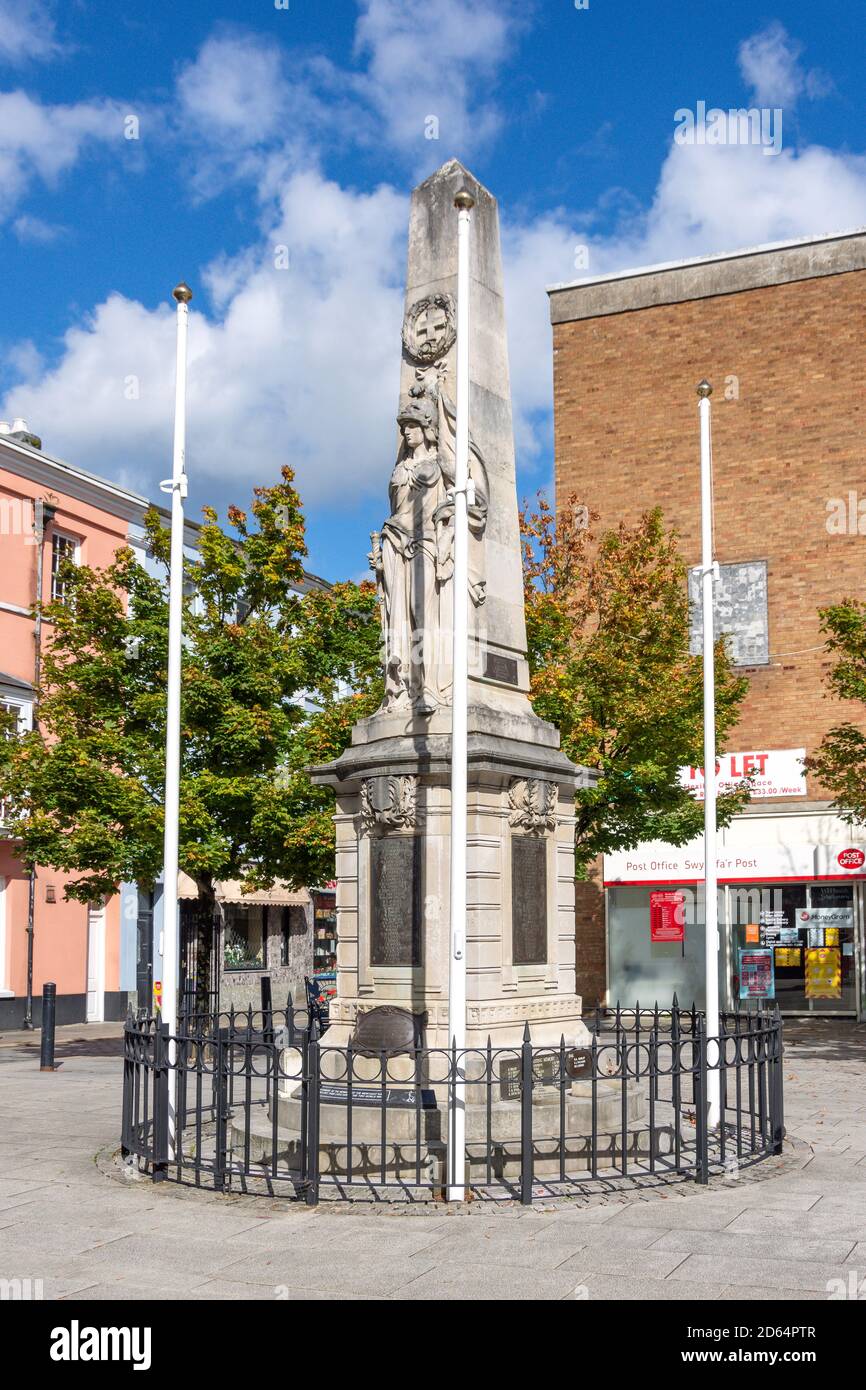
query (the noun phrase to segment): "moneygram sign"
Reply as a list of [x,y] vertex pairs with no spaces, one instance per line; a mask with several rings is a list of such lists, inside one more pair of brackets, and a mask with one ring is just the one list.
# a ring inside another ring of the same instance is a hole
[[[750,782],[752,800],[805,796],[807,791],[805,773],[801,761],[805,756],[805,748],[780,750],[757,750],[721,755],[716,764],[718,792],[734,790],[745,781]],[[685,767],[680,769],[680,782],[699,800],[704,800],[704,773],[701,767]]]

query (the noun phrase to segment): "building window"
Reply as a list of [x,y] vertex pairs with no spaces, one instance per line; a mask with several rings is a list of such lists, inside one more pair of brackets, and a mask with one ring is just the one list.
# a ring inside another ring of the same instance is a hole
[[[768,596],[767,565],[765,561],[725,564],[719,567],[719,579],[715,582],[714,612],[715,637],[724,636],[731,662],[736,668],[769,664]],[[690,652],[697,656],[702,651],[703,629],[701,594],[701,568],[690,569],[688,578],[690,613]]]
[[0,697],[0,710],[8,718],[4,720],[4,735],[8,738],[19,736],[28,731],[32,726],[32,704],[28,701],[21,701]]
[[[32,728],[32,703],[28,701],[21,701],[0,696],[0,712],[4,717],[2,721],[2,735],[8,739],[21,736]],[[5,800],[0,800],[0,827],[4,827],[9,811],[9,803]]]
[[61,566],[67,561],[78,564],[79,545],[78,541],[71,537],[55,532],[52,536],[51,582],[51,595],[52,601],[65,602],[67,594],[67,585],[61,573]]
[[262,904],[227,903],[224,907],[224,967],[226,971],[248,971],[265,969],[266,909]]

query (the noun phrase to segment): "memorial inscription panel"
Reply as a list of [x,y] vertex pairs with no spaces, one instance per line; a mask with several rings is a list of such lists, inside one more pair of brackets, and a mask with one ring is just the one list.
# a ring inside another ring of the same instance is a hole
[[518,665],[516,660],[498,653],[487,651],[485,655],[485,664],[484,675],[488,678],[504,684],[517,686],[518,680]]
[[415,966],[421,963],[422,888],[421,881],[421,840],[419,836],[394,835],[373,838],[370,851],[371,859],[371,938],[370,957],[371,965],[396,966]]
[[514,965],[547,963],[547,843],[544,837],[514,835],[512,839],[512,958]]

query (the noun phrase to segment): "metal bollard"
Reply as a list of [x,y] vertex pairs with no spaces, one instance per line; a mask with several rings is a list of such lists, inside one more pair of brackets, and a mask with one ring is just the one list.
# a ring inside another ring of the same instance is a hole
[[52,982],[47,982],[43,984],[42,999],[40,1071],[54,1072],[55,1068],[54,1056],[55,1050],[56,998],[56,984]]

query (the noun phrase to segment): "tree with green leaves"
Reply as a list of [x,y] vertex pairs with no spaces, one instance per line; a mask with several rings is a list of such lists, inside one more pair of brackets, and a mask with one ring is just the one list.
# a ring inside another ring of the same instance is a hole
[[[581,877],[597,854],[629,848],[649,839],[681,846],[703,830],[703,807],[679,782],[679,768],[703,764],[703,702],[701,657],[690,654],[687,576],[674,533],[665,529],[660,509],[645,514],[637,524],[594,535],[594,518],[571,497],[557,517],[540,494],[537,509],[520,513],[524,552],[524,587],[532,702],[536,713],[559,727],[563,749],[573,761],[598,771],[597,786],[577,792],[576,866]],[[721,639],[716,646],[716,720],[719,748],[736,722],[748,682],[733,672]],[[749,798],[745,788],[718,796],[718,823],[725,826]]]
[[817,777],[832,794],[834,807],[847,824],[866,824],[866,734],[862,725],[866,720],[866,630],[866,602],[849,599],[820,611],[821,629],[826,637],[826,650],[836,663],[827,676],[828,694],[838,700],[856,702],[862,709],[860,726],[848,720],[835,725],[824,737],[816,753],[805,759],[806,771]]
[[[277,486],[256,488],[249,514],[231,506],[225,529],[212,508],[205,508],[195,559],[186,559],[183,628],[180,824],[180,868],[197,883],[201,899],[212,901],[216,882],[235,878],[251,889],[270,887],[279,878],[297,887],[333,877],[333,794],[312,785],[303,768],[342,752],[355,720],[375,708],[381,696],[376,598],[372,584],[308,588],[303,569],[304,521],[289,468]],[[12,809],[6,820],[23,859],[69,873],[68,896],[88,902],[116,890],[121,881],[152,882],[162,869],[169,537],[155,508],[145,518],[146,542],[155,565],[145,566],[125,547],[104,571],[67,563],[61,576],[63,597],[43,606],[47,636],[37,708],[38,727],[21,738],[0,740],[0,792]]]

